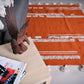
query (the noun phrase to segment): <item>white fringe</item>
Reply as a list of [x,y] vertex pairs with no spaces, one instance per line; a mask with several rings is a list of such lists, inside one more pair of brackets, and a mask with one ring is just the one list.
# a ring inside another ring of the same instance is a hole
[[73,5],[75,3],[69,3],[69,5]]
[[82,65],[80,65],[79,68],[80,71],[84,72],[84,66]]
[[53,5],[56,5],[58,3],[54,2]]
[[70,72],[70,69],[66,66],[68,65],[65,65],[60,67],[60,71],[65,72]]
[[39,5],[41,5],[40,1],[38,4]]
[[82,3],[77,3],[77,5],[82,6]]
[[63,2],[58,3],[61,5],[63,5]]
[[45,5],[49,5],[49,3],[45,3]]
[[32,5],[31,1],[30,3],[29,1],[29,5]]

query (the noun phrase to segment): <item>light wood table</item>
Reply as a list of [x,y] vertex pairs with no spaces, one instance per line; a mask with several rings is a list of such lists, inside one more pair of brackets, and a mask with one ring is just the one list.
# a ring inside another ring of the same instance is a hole
[[26,44],[26,42],[25,45],[27,45],[28,49],[28,50],[21,55],[17,54],[18,55],[13,54],[12,51],[10,43],[4,44],[5,45],[0,45],[0,56],[6,57],[20,61],[28,63],[27,64],[26,71],[27,73],[24,78],[20,81],[20,84],[39,84],[45,82],[47,83],[45,84],[50,84],[51,78],[51,76],[49,70],[46,66],[41,57],[38,51],[31,38],[31,37],[28,38],[30,42],[30,45]]

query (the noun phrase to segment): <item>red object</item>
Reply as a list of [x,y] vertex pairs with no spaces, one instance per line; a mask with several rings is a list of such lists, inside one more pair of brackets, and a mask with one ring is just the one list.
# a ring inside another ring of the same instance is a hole
[[5,82],[7,79],[9,77],[14,74],[15,70],[13,69],[7,68],[8,72],[9,71],[8,75],[4,78],[3,76],[0,81],[1,81]]

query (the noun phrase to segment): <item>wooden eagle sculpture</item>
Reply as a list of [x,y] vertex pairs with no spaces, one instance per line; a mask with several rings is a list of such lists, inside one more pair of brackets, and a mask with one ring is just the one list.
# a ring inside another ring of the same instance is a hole
[[7,25],[7,26],[9,33],[10,34],[12,39],[11,40],[11,46],[14,54],[21,54],[28,49],[27,48],[24,44],[23,45],[24,41],[28,43],[29,45],[29,41],[26,35],[25,36],[25,32],[27,28],[28,24],[30,20],[29,20],[25,23],[23,25],[20,29],[20,31],[18,31],[16,19],[14,12],[12,7],[7,7],[6,10],[6,14],[5,18]]

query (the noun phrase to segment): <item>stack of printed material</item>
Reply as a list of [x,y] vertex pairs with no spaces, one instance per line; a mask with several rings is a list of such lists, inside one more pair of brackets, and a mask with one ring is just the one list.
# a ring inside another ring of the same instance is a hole
[[26,63],[14,60],[4,57],[1,57],[0,55],[0,84],[18,84],[19,83],[23,76],[24,70],[26,66]]

